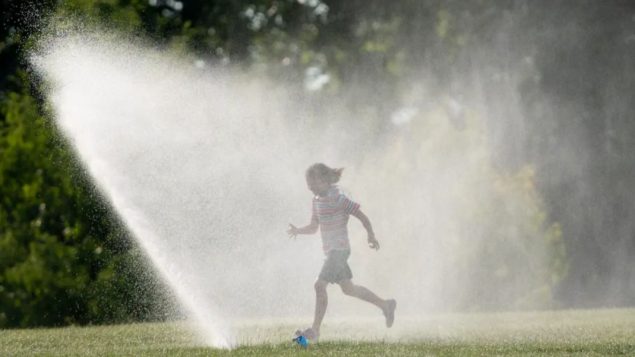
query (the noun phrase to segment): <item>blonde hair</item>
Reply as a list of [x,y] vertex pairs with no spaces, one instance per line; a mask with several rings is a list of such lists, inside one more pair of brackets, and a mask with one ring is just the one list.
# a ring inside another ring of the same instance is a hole
[[330,184],[333,184],[338,182],[343,172],[344,168],[331,168],[322,163],[315,163],[308,168],[306,172],[306,178],[317,178],[322,180]]

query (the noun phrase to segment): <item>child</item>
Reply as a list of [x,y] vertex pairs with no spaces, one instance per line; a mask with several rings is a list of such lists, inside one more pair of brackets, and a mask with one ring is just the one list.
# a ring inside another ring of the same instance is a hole
[[373,304],[382,310],[386,320],[386,327],[392,327],[396,305],[395,299],[385,300],[380,298],[367,288],[353,284],[351,271],[347,261],[350,254],[350,248],[347,230],[349,214],[360,220],[368,234],[368,243],[370,248],[378,250],[380,246],[375,236],[370,222],[366,215],[360,210],[360,206],[341,193],[335,184],[339,181],[343,169],[333,169],[321,163],[316,163],[307,169],[306,178],[308,187],[315,195],[313,199],[311,223],[304,227],[298,228],[291,223],[287,233],[294,238],[299,234],[313,234],[320,228],[322,239],[323,248],[326,258],[318,278],[314,285],[316,296],[315,314],[312,327],[305,330],[302,335],[312,340],[317,341],[320,331],[320,327],[327,308],[328,300],[326,288],[328,283],[334,283],[339,284],[344,294],[358,298]]

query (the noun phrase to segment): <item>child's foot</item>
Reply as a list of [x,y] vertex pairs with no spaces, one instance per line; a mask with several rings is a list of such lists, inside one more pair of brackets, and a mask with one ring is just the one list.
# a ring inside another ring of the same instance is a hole
[[303,331],[297,331],[299,332],[305,337],[313,342],[317,342],[319,338],[319,332],[316,331],[312,328],[308,328]]
[[386,321],[386,326],[389,328],[393,325],[394,321],[394,314],[396,307],[396,300],[392,299],[388,300],[385,308],[383,311]]

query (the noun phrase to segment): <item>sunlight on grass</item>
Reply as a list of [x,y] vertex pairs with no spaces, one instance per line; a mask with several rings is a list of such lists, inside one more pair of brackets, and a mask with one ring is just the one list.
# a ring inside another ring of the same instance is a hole
[[[635,309],[607,309],[603,310],[576,310],[553,312],[458,314],[437,315],[419,319],[400,318],[393,329],[385,329],[376,321],[327,321],[320,344],[310,344],[306,352],[324,355],[457,355],[480,355],[485,354],[514,355],[526,353],[535,354],[570,354],[593,355],[619,354],[630,355],[635,354]],[[0,355],[20,356],[35,355],[113,355],[136,356],[173,355],[177,356],[226,355],[230,352],[201,346],[186,324],[181,322],[86,327],[72,327],[52,329],[4,330],[0,332]],[[298,321],[288,320],[245,322],[237,328],[241,345],[231,351],[232,355],[294,355],[302,351],[290,341],[293,331],[301,326]]]

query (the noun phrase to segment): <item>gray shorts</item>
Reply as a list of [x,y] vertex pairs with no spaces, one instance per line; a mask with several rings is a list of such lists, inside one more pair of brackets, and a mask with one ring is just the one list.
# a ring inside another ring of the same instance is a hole
[[349,266],[347,260],[350,255],[350,250],[332,250],[328,252],[322,268],[319,275],[319,279],[323,280],[329,283],[338,283],[344,280],[352,279],[353,275]]

